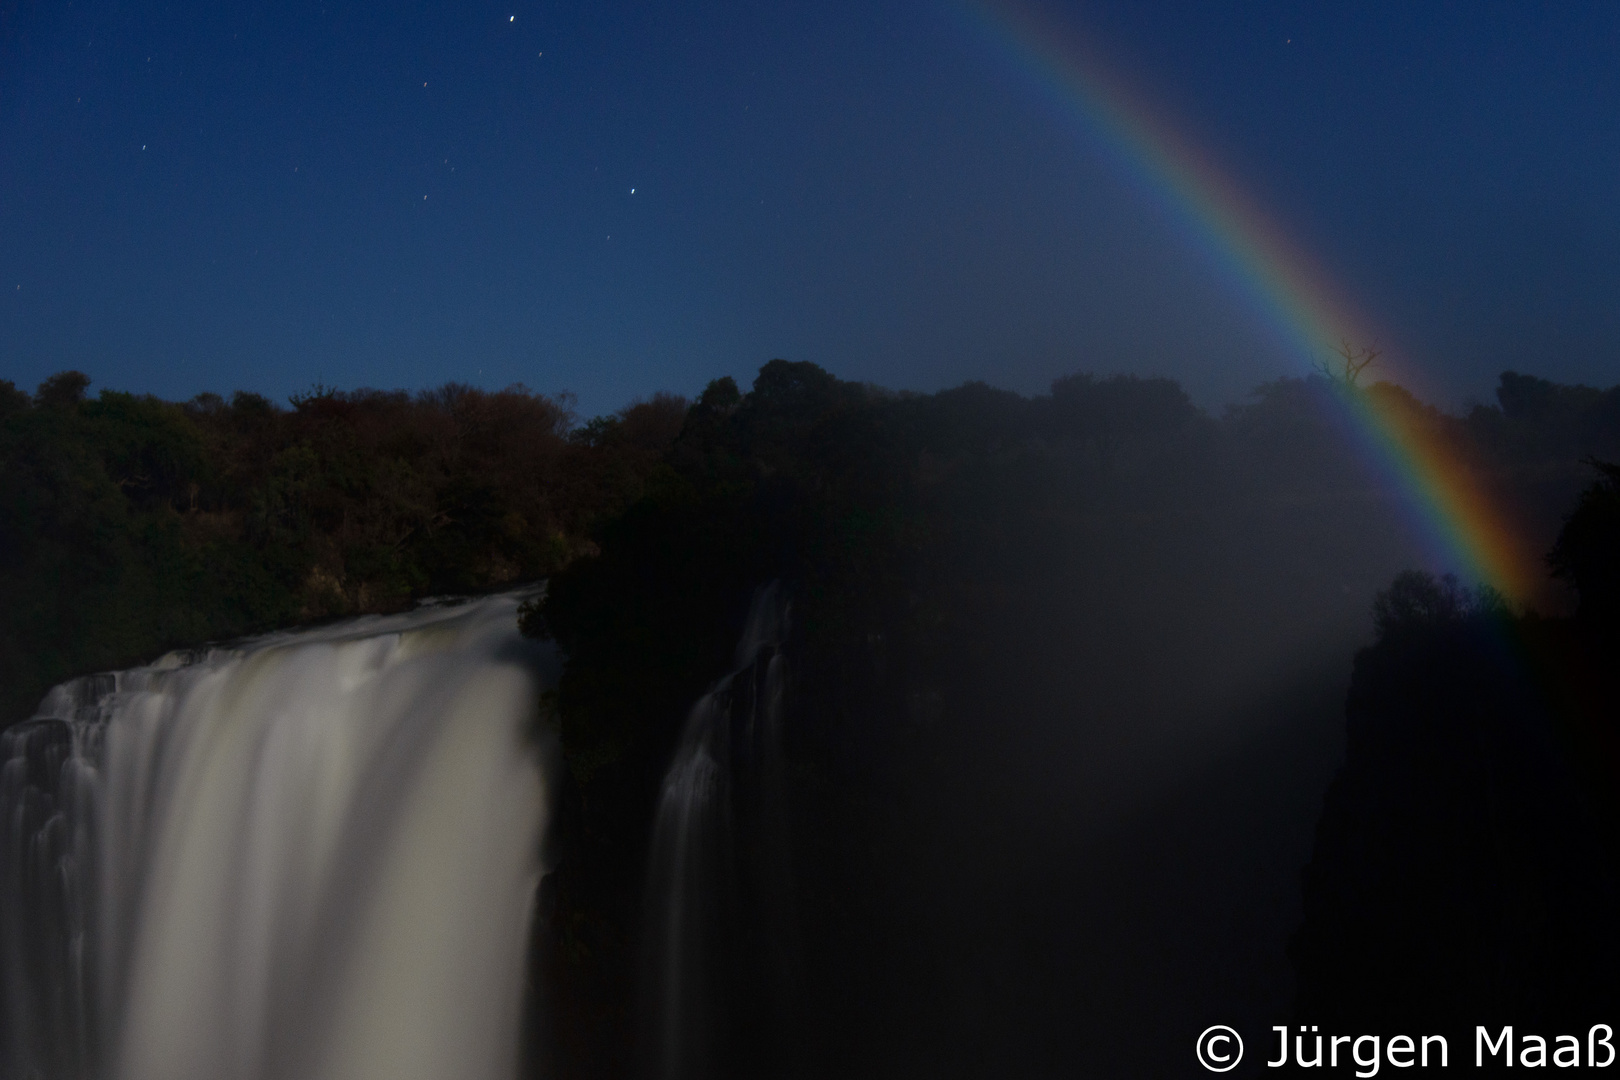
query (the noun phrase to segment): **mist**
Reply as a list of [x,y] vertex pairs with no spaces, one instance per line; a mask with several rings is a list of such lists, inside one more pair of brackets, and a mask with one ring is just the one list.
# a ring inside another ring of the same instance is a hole
[[[663,394],[580,424],[563,396],[451,386],[418,394],[320,388],[282,407],[250,393],[175,403],[106,390],[69,371],[29,394],[4,386],[6,514],[0,520],[9,701],[39,700],[44,682],[152,660],[162,649],[278,630],[173,664],[65,683],[9,737],[15,859],[128,859],[148,892],[196,854],[177,838],[156,863],[112,839],[160,804],[180,838],[214,815],[171,794],[127,786],[82,829],[72,779],[102,769],[99,746],[141,745],[130,686],[174,696],[174,744],[203,746],[209,725],[283,726],[372,713],[316,679],[267,712],[187,702],[187,681],[330,648],[403,648],[472,611],[498,647],[437,639],[399,723],[459,732],[482,707],[434,705],[449,687],[494,694],[483,665],[523,654],[527,681],[499,706],[517,734],[465,735],[524,792],[495,836],[516,874],[438,865],[439,889],[502,910],[508,932],[444,969],[376,982],[337,963],[376,935],[357,906],[330,957],[286,913],[332,904],[242,837],[263,889],[195,873],[132,909],[91,889],[7,893],[6,1053],[66,1078],[104,1061],[116,1076],[209,1071],[229,1046],[262,1077],[304,1075],[298,1053],[258,1055],[255,1030],[298,1042],[299,1002],[333,994],[392,1031],[395,1001],[437,1002],[443,986],[505,971],[497,1012],[432,1006],[411,1025],[419,1062],[457,1060],[486,1074],[567,1077],[1183,1075],[1193,1068],[1192,1042],[1213,1023],[1240,1030],[1258,1056],[1273,1025],[1332,1018],[1461,1022],[1459,975],[1494,938],[1401,968],[1405,934],[1456,921],[1521,872],[1469,854],[1521,836],[1543,911],[1568,934],[1538,938],[1527,915],[1484,914],[1519,958],[1481,1002],[1556,1021],[1570,1000],[1601,1021],[1605,991],[1570,956],[1614,893],[1615,876],[1559,851],[1608,851],[1613,783],[1601,760],[1608,616],[1607,474],[1581,462],[1620,455],[1619,394],[1504,373],[1495,405],[1449,415],[1392,385],[1325,376],[1275,382],[1214,414],[1169,379],[1078,373],[1031,397],[975,383],[925,396],[843,381],[810,363],[766,363],[747,391],[720,377],[694,401]],[[1513,601],[1454,577],[1402,477],[1383,471],[1351,418],[1360,398],[1397,410],[1449,443],[1533,549],[1555,552],[1533,595]],[[182,909],[232,911],[229,893],[256,896],[255,918],[220,915],[219,955],[256,955],[252,926],[272,927],[305,976],[261,993],[244,967],[237,1006],[140,1043],[141,1017],[170,1016],[182,1000],[135,970],[192,970],[174,932]],[[360,838],[397,800],[429,824],[496,792],[378,775],[371,794],[311,833],[293,812],[266,823],[288,851],[336,828]],[[394,942],[442,938],[407,877],[363,885]],[[293,763],[211,764],[282,801],[335,766],[319,745]],[[31,926],[98,917],[104,955],[139,958],[68,979],[71,935],[24,946]],[[37,1037],[28,1018],[71,984],[124,1041],[84,1044],[66,1019]],[[1428,987],[1402,1015],[1368,1012],[1383,991],[1352,970],[1367,955],[1394,984]],[[1389,862],[1443,852],[1466,895]],[[353,1064],[394,1060],[362,1027],[336,1026]],[[470,608],[412,607],[443,592],[498,594]],[[1366,896],[1373,924],[1345,923],[1365,881],[1390,881]],[[1425,792],[1453,791],[1460,812],[1434,820]],[[1479,788],[1474,759],[1512,782]],[[1394,959],[1359,936],[1390,932]],[[383,947],[367,971],[409,960]],[[1502,640],[1529,659],[1502,669]]]

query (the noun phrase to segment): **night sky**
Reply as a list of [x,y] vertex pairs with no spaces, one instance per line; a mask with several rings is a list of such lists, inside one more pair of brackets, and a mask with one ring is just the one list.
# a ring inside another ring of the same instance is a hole
[[[574,391],[586,416],[660,389],[692,394],[721,373],[746,378],[770,357],[815,361],[843,377],[926,391],[976,378],[1029,393],[1075,369],[1173,375],[1206,406],[1239,399],[1257,382],[1306,369],[1276,346],[1248,298],[1179,218],[956,0],[411,4],[291,0],[274,4],[0,0],[0,375],[30,389],[48,373],[75,366],[103,385],[175,398],[247,388],[282,397],[315,384],[416,388],[450,381]],[[1229,173],[1377,322],[1451,407],[1486,399],[1503,368],[1604,386],[1620,381],[1620,7],[1611,3],[1223,4],[1133,0],[1049,5]]]

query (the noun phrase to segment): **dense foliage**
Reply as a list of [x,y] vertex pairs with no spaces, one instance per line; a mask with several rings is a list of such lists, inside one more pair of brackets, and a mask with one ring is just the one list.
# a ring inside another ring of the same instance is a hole
[[[727,378],[707,388],[646,495],[600,533],[600,552],[558,573],[527,629],[555,637],[570,660],[555,704],[571,774],[562,862],[552,884],[551,1000],[559,1005],[552,1074],[619,1076],[632,1070],[640,884],[654,799],[686,709],[726,668],[753,588],[780,580],[795,599],[790,737],[805,953],[794,998],[814,1037],[758,1010],[766,988],[743,988],[736,996],[757,1006],[730,1047],[735,1075],[875,1069],[889,1060],[917,1073],[1011,1066],[1017,1052],[1069,1044],[1057,943],[1084,887],[1060,862],[1148,745],[1221,710],[1274,708],[1241,700],[1276,659],[1298,654],[1300,641],[1350,642],[1363,631],[1367,596],[1420,555],[1403,533],[1398,500],[1347,448],[1333,394],[1373,393],[1452,446],[1520,515],[1527,533],[1550,545],[1558,520],[1538,508],[1580,490],[1580,455],[1620,448],[1620,396],[1504,375],[1499,406],[1453,418],[1384,383],[1365,390],[1320,379],[1277,381],[1219,419],[1201,412],[1168,380],[1075,376],[1032,399],[973,384],[931,396],[895,395],[838,380],[810,365],[773,361],[745,395]],[[982,998],[1009,955],[1022,955],[1026,985],[1045,985],[1056,995],[1037,1010],[1020,1005],[1015,984]],[[1027,1068],[1097,1065],[1080,1051]]]
[[1561,532],[1548,560],[1553,572],[1575,588],[1580,598],[1579,616],[1594,626],[1620,626],[1620,520],[1620,465],[1588,458],[1589,463],[1600,472],[1600,479],[1584,492]]
[[1305,883],[1305,921],[1291,948],[1299,980],[1298,1016],[1330,1030],[1417,1030],[1468,1034],[1475,1024],[1519,1024],[1519,1030],[1576,1031],[1611,1016],[1620,996],[1612,975],[1620,954],[1613,916],[1620,889],[1620,630],[1607,591],[1620,567],[1620,534],[1613,531],[1614,466],[1598,463],[1605,478],[1586,492],[1563,530],[1552,562],[1570,571],[1581,592],[1578,620],[1517,616],[1492,596],[1417,572],[1400,575],[1377,602],[1377,643],[1359,653],[1349,691],[1347,760],[1328,793]]
[[0,722],[24,715],[49,685],[71,675],[148,660],[164,649],[340,614],[396,609],[425,594],[475,591],[542,577],[590,546],[590,528],[634,498],[682,423],[686,402],[662,396],[573,430],[567,402],[518,387],[492,393],[453,384],[412,396],[402,392],[313,390],[282,408],[256,394],[204,395],[182,405],[112,390],[87,398],[88,378],[68,371],[50,379],[31,397],[0,381]]
[[[688,708],[728,666],[754,590],[776,580],[793,600],[787,754],[801,957],[789,1015],[780,988],[738,985],[735,1035],[716,1074],[1125,1074],[1150,1065],[1101,1057],[1110,1047],[1170,1046],[1203,1005],[1131,1002],[1144,954],[1104,958],[1075,926],[1110,909],[1096,835],[1254,731],[1327,729],[1374,590],[1424,557],[1402,514],[1403,496],[1358,458],[1336,395],[1374,394],[1471,467],[1580,597],[1580,620],[1525,618],[1430,578],[1402,577],[1377,608],[1378,643],[1357,662],[1349,762],[1325,813],[1297,958],[1306,995],[1353,956],[1324,945],[1361,902],[1393,904],[1431,843],[1456,847],[1439,866],[1488,891],[1511,870],[1473,857],[1435,800],[1364,797],[1428,770],[1459,807],[1478,803],[1482,761],[1511,763],[1492,788],[1520,799],[1505,833],[1547,887],[1515,909],[1578,912],[1611,886],[1536,846],[1572,816],[1569,791],[1606,791],[1604,714],[1598,627],[1612,623],[1618,476],[1590,488],[1582,458],[1620,459],[1620,388],[1601,391],[1504,374],[1496,403],[1452,417],[1394,386],[1283,379],[1214,417],[1168,380],[1075,375],[1032,398],[973,384],[931,395],[898,394],[839,380],[814,365],[772,361],[746,391],[721,378],[691,404],[665,395],[575,428],[566,398],[452,386],[418,394],[316,389],[282,407],[250,393],[173,403],[111,390],[89,398],[85,377],[67,371],[27,394],[0,384],[0,720],[22,716],[54,680],[147,659],[166,648],[549,576],[547,598],[524,616],[527,631],[556,639],[568,663],[547,711],[559,726],[567,767],[537,949],[547,1076],[623,1076],[633,1072],[643,869],[654,798]],[[1538,704],[1514,670],[1555,674],[1588,695],[1580,706]],[[1561,955],[1515,944],[1520,982]],[[1543,665],[1511,670],[1496,663],[1504,639]],[[1370,852],[1339,843],[1365,833],[1409,840]],[[1609,843],[1608,819],[1588,816],[1578,842]],[[1310,773],[1289,749],[1267,769]],[[1555,614],[1563,596],[1552,580],[1536,603]],[[1142,862],[1140,845],[1121,845],[1116,869]],[[1351,896],[1370,873],[1386,893]],[[1188,958],[1154,942],[1179,975]],[[1157,840],[1169,865],[1194,865]]]

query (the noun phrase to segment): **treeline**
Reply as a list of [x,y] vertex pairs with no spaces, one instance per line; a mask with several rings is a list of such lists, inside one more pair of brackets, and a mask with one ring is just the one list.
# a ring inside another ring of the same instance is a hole
[[[1395,492],[1364,467],[1336,396],[1370,393],[1453,447],[1545,547],[1588,475],[1582,455],[1620,452],[1620,389],[1598,391],[1505,374],[1496,405],[1454,418],[1385,383],[1365,389],[1321,379],[1277,381],[1218,418],[1199,411],[1170,380],[1073,376],[1033,399],[975,384],[932,395],[898,395],[839,380],[812,365],[772,361],[745,394],[728,378],[707,387],[645,495],[599,532],[599,550],[559,572],[525,628],[556,639],[569,660],[555,704],[569,766],[560,866],[551,877],[547,998],[560,1009],[545,1075],[618,1077],[635,1071],[639,935],[649,902],[639,891],[655,798],[687,708],[727,667],[754,588],[779,580],[794,599],[788,741],[804,951],[794,988],[734,985],[732,1025],[713,1076],[883,1072],[885,1065],[912,1074],[1109,1072],[1100,1047],[1135,1041],[1108,1017],[1071,955],[1089,887],[1078,851],[1095,822],[1216,724],[1259,724],[1276,705],[1252,699],[1280,670],[1348,655],[1375,589],[1422,556]],[[772,1016],[766,1003],[785,999],[795,1008]]]
[[257,394],[203,395],[182,404],[109,389],[89,398],[87,376],[69,371],[49,378],[32,396],[0,382],[0,723],[24,716],[50,685],[72,675],[147,661],[163,650],[336,615],[397,609],[424,595],[473,592],[544,577],[591,547],[590,530],[634,499],[681,428],[687,403],[665,394],[576,428],[568,400],[514,387],[495,393],[455,384],[419,393],[314,389],[282,407]]
[[1348,695],[1348,755],[1327,796],[1305,882],[1305,921],[1290,946],[1299,981],[1298,1019],[1334,1030],[1472,1031],[1475,1024],[1517,1025],[1520,1032],[1571,1033],[1610,1020],[1620,1002],[1620,937],[1613,916],[1620,899],[1620,466],[1593,460],[1598,476],[1574,506],[1547,561],[1579,594],[1574,617],[1546,618],[1512,611],[1491,594],[1417,572],[1404,573],[1377,599],[1375,644],[1358,654]]
[[[1183,1067],[1184,1027],[1217,1003],[1157,1004],[1180,974],[1099,958],[1095,836],[1246,732],[1294,725],[1322,700],[1329,725],[1342,705],[1343,661],[1365,637],[1372,596],[1425,554],[1407,525],[1406,494],[1366,467],[1339,397],[1371,393],[1453,448],[1543,550],[1592,478],[1584,457],[1620,461],[1620,393],[1504,374],[1494,404],[1453,417],[1392,386],[1281,379],[1218,416],[1198,409],[1172,380],[1074,375],[1031,398],[977,384],[923,396],[841,381],[815,365],[771,361],[747,390],[721,378],[693,402],[663,395],[577,427],[567,400],[516,388],[494,393],[453,385],[422,393],[315,390],[280,406],[252,393],[175,403],[111,390],[90,398],[83,375],[58,374],[30,394],[0,386],[0,719],[23,716],[55,680],[150,659],[165,648],[548,577],[549,591],[524,625],[559,642],[568,663],[550,709],[566,755],[555,871],[547,877],[536,969],[554,1028],[540,1040],[543,1075],[618,1077],[634,1071],[646,843],[659,784],[687,709],[729,665],[754,589],[776,580],[793,600],[786,754],[802,959],[793,988],[732,987],[739,1012],[714,1075],[1119,1075]],[[1405,675],[1380,676],[1363,661],[1352,709],[1407,717]],[[1310,925],[1321,924],[1345,857],[1324,839]],[[1198,939],[1237,941],[1219,910],[1192,905],[1180,921]],[[1159,837],[1136,833],[1127,867],[1189,862]],[[1566,536],[1559,565],[1591,607],[1581,544]],[[1354,753],[1348,786],[1402,759]],[[1386,670],[1431,670],[1381,641]],[[1301,944],[1302,985],[1333,967]],[[1553,614],[1564,595],[1551,581],[1541,605]],[[1217,799],[1187,817],[1229,813]],[[1159,1068],[1142,1047],[1169,1047]]]

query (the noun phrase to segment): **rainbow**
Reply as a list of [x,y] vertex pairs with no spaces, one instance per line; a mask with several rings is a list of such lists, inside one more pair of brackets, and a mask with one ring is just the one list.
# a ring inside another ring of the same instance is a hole
[[[1369,320],[1334,287],[1322,267],[1291,242],[1230,177],[1110,67],[1098,49],[1071,27],[1021,0],[960,0],[967,16],[1016,67],[1039,82],[1063,111],[1081,120],[1125,168],[1183,220],[1306,371],[1315,368],[1328,347],[1375,341]],[[1355,427],[1380,465],[1396,478],[1443,568],[1492,587],[1511,600],[1522,602],[1534,593],[1541,578],[1537,561],[1432,415],[1401,392],[1358,392],[1340,395]]]

